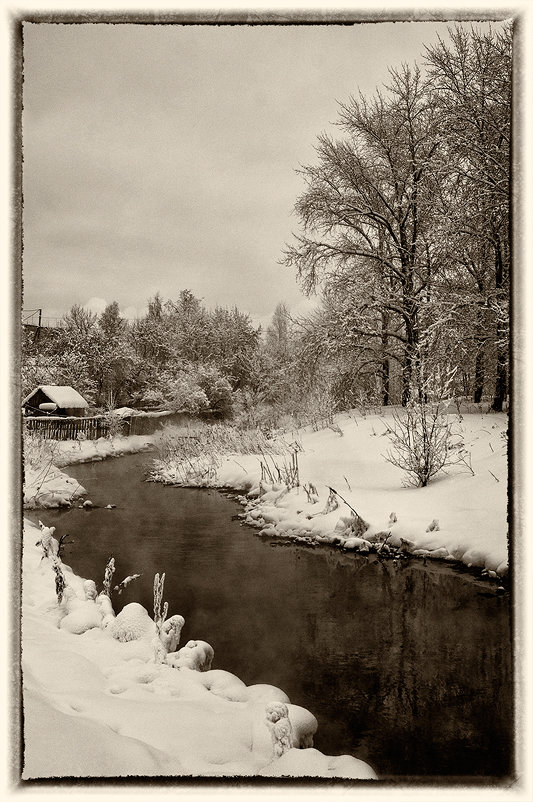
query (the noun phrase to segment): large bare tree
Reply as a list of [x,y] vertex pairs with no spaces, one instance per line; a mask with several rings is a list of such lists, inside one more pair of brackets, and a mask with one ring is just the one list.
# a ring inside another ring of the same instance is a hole
[[285,253],[285,263],[296,267],[305,290],[312,293],[320,283],[330,293],[350,292],[353,306],[350,322],[352,333],[374,346],[378,370],[382,372],[384,401],[388,396],[388,364],[391,357],[400,360],[402,372],[402,400],[404,404],[420,390],[422,309],[428,300],[428,287],[435,269],[432,239],[433,197],[439,146],[439,135],[435,111],[431,104],[419,68],[404,66],[398,71],[390,70],[390,84],[368,101],[361,95],[340,106],[339,126],[345,135],[340,141],[321,134],[317,145],[318,164],[302,169],[307,188],[295,205],[304,229]]

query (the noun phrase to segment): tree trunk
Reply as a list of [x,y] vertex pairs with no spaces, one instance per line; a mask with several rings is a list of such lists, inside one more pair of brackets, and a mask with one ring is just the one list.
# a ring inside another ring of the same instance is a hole
[[[502,347],[498,344],[497,349],[496,382],[494,396],[491,409],[496,412],[501,412],[503,408],[503,403],[506,396],[507,372],[507,364],[506,355]],[[502,327],[498,326],[498,330]]]
[[[506,395],[507,375],[507,348],[505,342],[506,338],[505,325],[497,311],[496,332],[496,379],[494,395],[491,410],[501,413]],[[497,290],[502,290],[504,281],[504,270],[502,246],[498,239],[495,257],[496,258],[495,285]]]
[[382,312],[381,344],[382,360],[381,378],[382,392],[382,406],[388,406],[390,401],[390,361],[387,354],[388,344],[388,339],[387,330],[389,323],[389,317],[386,312]]
[[390,362],[388,358],[384,358],[382,364],[382,406],[388,406],[390,401]]
[[417,396],[421,396],[421,391],[419,371],[418,330],[416,323],[416,316],[417,310],[413,303],[405,304],[404,321],[405,319],[405,338],[406,342],[402,376],[402,406],[406,406],[412,398],[413,392],[413,379],[416,379],[417,389]]
[[485,373],[484,368],[484,352],[483,345],[480,344],[477,351],[475,359],[475,373],[474,377],[473,400],[475,404],[479,404],[482,399],[484,384]]

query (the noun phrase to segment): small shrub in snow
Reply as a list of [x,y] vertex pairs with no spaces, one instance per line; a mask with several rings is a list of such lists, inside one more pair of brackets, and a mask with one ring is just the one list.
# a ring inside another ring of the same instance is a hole
[[104,423],[106,431],[105,436],[107,439],[111,440],[116,437],[128,433],[123,420],[123,418],[112,410],[105,413],[102,417],[102,422]]
[[107,629],[110,625],[114,623],[116,617],[110,598],[104,591],[97,596],[96,603],[100,609],[102,618],[101,623],[102,629]]
[[223,455],[288,453],[292,448],[282,440],[272,440],[260,429],[240,429],[231,425],[218,423],[198,425],[186,430],[169,427],[164,429],[158,443],[159,459],[155,460],[149,478],[154,481],[161,481],[181,485],[209,485],[216,481],[218,471]]
[[61,536],[58,543],[57,552],[57,557],[61,559],[61,554],[62,550],[65,545],[74,543],[74,540],[68,540],[67,538],[69,537],[68,533],[66,533]]
[[333,511],[337,509],[339,505],[335,491],[330,488],[330,492],[328,496],[324,510],[323,509],[322,514],[326,515]]
[[56,527],[47,527],[39,520],[39,524],[41,531],[41,535],[40,540],[36,542],[36,546],[40,545],[43,553],[41,559],[52,557],[59,557],[59,543],[53,536]]
[[302,412],[305,417],[310,423],[313,431],[318,431],[322,429],[335,427],[334,417],[338,409],[338,403],[328,386],[316,386],[307,397],[303,406]]
[[168,612],[168,602],[164,602],[163,609],[161,613],[161,605],[163,594],[165,576],[165,572],[161,576],[157,572],[154,578],[154,585],[153,589],[154,595],[154,619],[156,626],[157,635],[159,636],[162,627]]
[[104,575],[103,588],[103,593],[109,597],[111,596],[111,588],[112,578],[115,571],[115,562],[113,557],[110,557],[107,563]]
[[154,657],[156,663],[163,663],[169,654],[175,652],[179,643],[180,635],[185,622],[181,615],[174,615],[166,621],[166,617],[168,612],[168,604],[166,601],[161,612],[161,605],[163,594],[165,576],[165,572],[162,575],[156,574],[154,578],[154,618],[156,629],[156,636],[153,643],[154,649]]
[[55,587],[57,598],[58,604],[61,604],[66,587],[66,583],[64,575],[59,561],[54,557],[52,565],[55,575]]
[[177,614],[172,616],[164,622],[159,633],[159,639],[163,648],[165,656],[176,651],[179,642],[182,629],[185,623],[183,616]]
[[[45,498],[51,494],[41,491],[54,467],[56,459],[59,454],[59,442],[47,439],[38,433],[25,430],[23,442],[25,476],[25,506],[29,507],[42,506],[52,506],[53,500]],[[67,506],[70,502],[59,495],[57,501]],[[59,505],[55,502],[54,506]]]
[[393,446],[387,452],[384,459],[405,471],[404,484],[422,487],[427,486],[432,477],[445,467],[463,460],[463,453],[453,454],[453,448],[455,435],[454,422],[445,412],[442,402],[430,403],[410,403],[403,411],[393,413],[392,424],[387,425],[386,432]]
[[93,600],[81,600],[73,596],[68,599],[67,606],[67,614],[60,622],[60,628],[74,634],[79,635],[91,629],[100,628],[102,617],[101,610]]
[[313,504],[318,502],[319,498],[318,492],[315,486],[310,482],[307,487],[304,483],[303,488],[307,496],[308,502]]
[[290,489],[298,487],[300,483],[299,478],[298,450],[296,447],[289,456],[280,460],[270,456],[270,464],[269,464],[267,455],[263,454],[263,459],[260,460],[261,474],[261,482],[266,482],[273,485],[278,484],[283,484]]

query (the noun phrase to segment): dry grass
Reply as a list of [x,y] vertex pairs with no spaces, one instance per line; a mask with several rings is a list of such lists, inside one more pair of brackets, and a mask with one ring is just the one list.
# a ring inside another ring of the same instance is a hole
[[223,459],[229,455],[239,455],[256,454],[261,456],[263,462],[267,462],[268,458],[273,459],[273,455],[292,455],[294,451],[294,444],[288,443],[281,437],[270,437],[260,428],[241,429],[229,424],[199,424],[185,429],[171,426],[164,429],[157,442],[159,456],[154,461],[148,479],[182,485],[209,485],[216,481],[217,472]]

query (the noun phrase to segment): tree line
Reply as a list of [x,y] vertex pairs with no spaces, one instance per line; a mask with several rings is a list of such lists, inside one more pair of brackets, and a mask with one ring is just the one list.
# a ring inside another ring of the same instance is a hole
[[75,305],[62,321],[62,327],[38,339],[25,335],[22,356],[22,393],[27,394],[38,384],[71,384],[97,407],[133,406],[174,409],[217,418],[239,415],[252,424],[281,412],[320,414],[361,404],[407,404],[439,396],[443,387],[476,403],[488,398],[494,411],[501,410],[508,392],[509,337],[511,92],[512,29],[502,25],[495,31],[457,26],[426,50],[421,63],[390,69],[388,83],[369,97],[358,94],[339,104],[338,139],[325,133],[318,137],[315,163],[300,168],[305,187],[295,206],[300,226],[280,261],[296,272],[304,292],[320,295],[316,310],[305,318],[293,319],[283,302],[278,305],[264,333],[238,308],[209,310],[186,288],[175,299],[164,300],[158,293],[149,300],[146,314],[132,323],[122,318],[115,300],[99,316]]
[[38,339],[29,331],[24,336],[22,360],[22,393],[28,393],[38,384],[68,384],[74,386],[94,407],[111,409],[124,405],[146,408],[162,407],[197,414],[204,413],[221,418],[231,414],[234,393],[251,382],[250,366],[258,347],[260,331],[253,326],[248,316],[237,309],[217,308],[211,312],[188,290],[182,290],[177,300],[163,300],[159,293],[149,300],[146,314],[131,322],[121,317],[117,300],[110,303],[100,315],[75,304],[63,318],[59,329],[41,330]]

